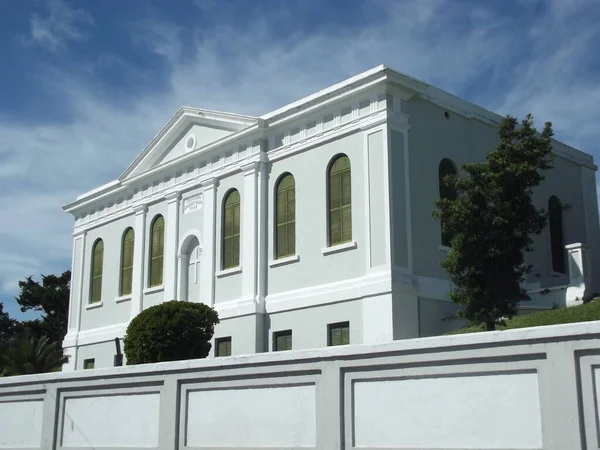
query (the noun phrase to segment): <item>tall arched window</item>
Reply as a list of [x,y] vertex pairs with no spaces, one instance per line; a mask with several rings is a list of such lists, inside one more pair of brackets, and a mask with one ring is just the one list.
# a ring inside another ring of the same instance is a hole
[[276,245],[276,259],[288,256],[295,255],[295,181],[293,176],[289,173],[282,176],[277,184],[276,191],[276,209],[275,213],[276,221]]
[[551,244],[552,270],[559,273],[565,273],[566,271],[565,255],[563,229],[562,212],[562,207],[559,199],[555,196],[551,196],[548,203],[550,240]]
[[[457,175],[457,171],[453,162],[449,159],[444,158],[440,161],[438,172],[438,177],[439,195],[441,199],[455,200],[457,197],[456,191],[451,187],[446,184],[445,180],[448,175]],[[442,245],[450,247],[453,236],[451,233],[442,231],[441,238]],[[440,225],[442,228],[442,224],[440,220]]]
[[121,264],[120,291],[120,296],[130,295],[132,291],[133,258],[134,250],[134,231],[132,228],[128,228],[124,234],[122,241]]
[[239,266],[240,256],[240,196],[238,191],[233,189],[226,195],[223,206],[222,231],[222,270]]
[[97,303],[101,301],[102,291],[103,258],[103,243],[102,239],[97,239],[92,248],[91,276],[90,297],[90,303]]
[[352,239],[352,221],[351,188],[351,167],[349,158],[343,154],[337,156],[331,161],[328,174],[329,204],[329,234],[329,245],[331,246],[351,241]]
[[150,250],[150,276],[149,285],[150,287],[163,285],[163,270],[164,248],[164,219],[162,215],[155,216],[151,229]]

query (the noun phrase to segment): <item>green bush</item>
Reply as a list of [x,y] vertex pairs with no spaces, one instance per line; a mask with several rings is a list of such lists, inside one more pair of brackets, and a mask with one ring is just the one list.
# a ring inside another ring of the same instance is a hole
[[214,332],[214,326],[219,323],[218,314],[214,309],[203,304],[173,300],[148,308],[135,317],[128,326],[124,342],[124,352],[126,356],[128,365],[169,361],[204,358],[209,354],[211,347],[210,341]]
[[[524,328],[560,324],[600,320],[600,299],[596,299],[583,305],[537,312],[523,315],[514,316],[512,319],[506,320],[505,324],[497,327],[498,330]],[[467,326],[467,327],[456,330],[448,334],[459,334],[485,331],[484,326]]]

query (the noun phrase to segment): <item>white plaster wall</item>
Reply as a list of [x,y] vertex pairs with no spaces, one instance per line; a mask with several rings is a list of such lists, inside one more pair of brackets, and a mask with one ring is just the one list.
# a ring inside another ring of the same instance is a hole
[[[135,227],[133,214],[111,222],[103,226],[92,229],[87,233],[85,246],[84,265],[83,270],[77,266],[74,271],[74,282],[78,281],[79,277],[83,274],[83,307],[81,313],[81,330],[87,330],[115,324],[125,322],[129,319],[131,306],[129,301],[119,302],[114,301],[120,296],[119,288],[120,280],[120,266],[122,247],[122,238],[125,231],[128,227]],[[90,287],[92,248],[98,238],[102,238],[104,245],[101,306],[89,305],[90,295]],[[72,283],[73,289],[77,289],[77,285]]]
[[0,443],[6,448],[57,448],[280,448],[307,448],[518,449],[591,449],[597,445],[598,384],[600,361],[600,321],[527,329],[405,340],[375,345],[357,345],[112,368],[0,378]]
[[[229,389],[219,389],[190,391],[187,396],[186,433],[185,438],[187,447],[228,447],[283,448],[316,447],[316,390],[314,385],[283,386]],[[256,409],[259,404],[261,413],[256,415]]]
[[500,374],[463,374],[409,378],[388,379],[380,381],[373,379],[355,382],[353,395],[354,401],[354,446],[364,448],[471,448],[475,449],[504,448],[543,448],[538,378],[536,373]]
[[215,331],[213,336],[211,352],[209,356],[215,356],[215,340],[224,337],[231,337],[231,349],[232,355],[242,355],[251,354],[264,351],[264,314],[251,314],[238,317],[224,319],[220,319],[220,323],[215,326]]
[[66,398],[64,404],[64,413],[61,431],[61,448],[90,448],[156,447],[158,444],[160,393],[142,393],[113,395],[95,395]]
[[[294,176],[296,184],[296,252],[300,260],[291,264],[269,268],[268,277],[268,293],[272,294],[334,282],[364,275],[366,254],[365,226],[364,169],[365,164],[362,133],[356,132],[351,135],[277,161],[272,164],[269,178],[268,247],[269,261],[273,261],[275,252],[274,245],[274,212],[276,183],[282,174],[288,172]],[[327,246],[327,172],[329,163],[333,157],[343,152],[350,158],[352,182],[352,198],[353,238],[357,243],[357,248],[334,254],[323,255],[321,250]]]
[[10,398],[4,399],[0,398],[0,448],[5,449],[28,448],[37,448],[41,447],[42,433],[43,409],[43,399]]
[[[408,144],[410,171],[411,196],[412,236],[414,252],[414,270],[416,274],[446,279],[446,274],[439,264],[447,254],[437,248],[442,243],[439,222],[431,218],[438,195],[438,166],[442,158],[449,158],[460,168],[464,163],[484,160],[486,149],[493,150],[497,142],[497,129],[479,121],[467,119],[449,111],[450,119],[444,117],[444,109],[419,98],[414,98],[406,102],[406,111],[410,116],[411,128],[408,132]],[[546,208],[550,195],[556,195],[563,201],[571,205],[571,209],[563,214],[565,244],[586,241],[580,166],[556,155],[554,169],[545,173],[546,178],[534,193],[534,201],[538,207]],[[535,251],[527,256],[527,263],[533,264],[533,274],[527,282],[540,282],[544,285],[567,284],[567,277],[554,278],[550,274],[549,232],[547,226],[542,235],[535,238]],[[391,150],[398,153],[400,144]],[[399,186],[398,195],[402,194]]]
[[465,321],[455,319],[458,309],[458,305],[449,300],[443,300],[419,297],[419,315],[418,319],[419,327],[419,336],[425,337],[439,335],[461,327]]
[[307,349],[323,347],[327,346],[327,324],[349,321],[350,329],[350,344],[358,344],[363,342],[362,299],[349,301],[319,306],[269,314],[267,318],[268,342],[268,349],[272,352],[273,338],[274,332],[292,329],[292,349]]
[[[114,338],[118,337],[123,340],[124,335],[115,335],[108,340],[98,342],[93,344],[81,345],[78,347],[77,352],[76,370],[80,370],[84,369],[84,361],[87,359],[94,359],[96,368],[114,367],[114,356],[116,353]],[[121,351],[123,351],[123,342],[121,339]],[[124,364],[126,364],[126,359],[124,356]]]

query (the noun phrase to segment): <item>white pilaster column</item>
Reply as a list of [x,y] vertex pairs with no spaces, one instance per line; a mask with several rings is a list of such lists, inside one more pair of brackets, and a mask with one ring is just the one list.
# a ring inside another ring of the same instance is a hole
[[167,214],[165,228],[165,244],[164,283],[164,301],[168,301],[177,299],[177,262],[179,227],[179,202],[181,197],[181,193],[177,191],[166,195],[167,203]]
[[569,282],[569,286],[567,289],[567,297],[566,302],[567,306],[574,306],[582,303],[588,297],[590,292],[589,277],[589,257],[588,248],[584,245],[580,243],[574,243],[565,246],[568,256]]
[[257,298],[258,262],[259,237],[258,228],[259,221],[258,212],[258,203],[259,199],[258,184],[259,174],[262,163],[258,161],[253,161],[243,166],[242,169],[244,176],[244,186],[242,202],[241,258],[242,276],[242,301],[253,301]]
[[133,266],[132,281],[131,306],[130,319],[132,319],[142,311],[143,307],[143,293],[144,285],[145,261],[146,227],[147,205],[143,204],[134,208],[135,216],[134,233],[134,243]]
[[69,356],[68,362],[64,364],[62,370],[67,371],[76,370],[78,353],[77,349],[78,343],[78,335],[80,330],[81,318],[81,314],[83,307],[83,293],[84,287],[83,282],[85,270],[85,249],[87,232],[84,231],[73,234],[72,272],[71,277],[72,282],[70,294],[68,320],[68,330],[62,344],[63,348],[66,348],[65,354]]
[[258,264],[257,268],[258,286],[258,293],[257,300],[262,305],[267,294],[268,276],[268,241],[269,231],[268,219],[269,187],[268,182],[269,170],[268,163],[262,163],[259,165],[258,180],[258,191],[259,195],[258,214]]
[[178,269],[179,277],[177,288],[177,299],[183,301],[188,301],[189,295],[186,288],[188,285],[189,266],[189,262],[190,256],[186,254],[179,253],[177,256],[178,264]]
[[201,283],[200,301],[212,307],[215,302],[214,290],[215,284],[216,234],[216,191],[219,182],[216,178],[212,178],[202,183],[203,189],[203,236],[202,243],[203,247],[202,252],[201,275],[200,279]]

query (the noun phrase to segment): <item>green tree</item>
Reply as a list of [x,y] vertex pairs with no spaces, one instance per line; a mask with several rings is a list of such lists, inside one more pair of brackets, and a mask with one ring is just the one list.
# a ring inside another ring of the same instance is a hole
[[60,370],[62,365],[68,361],[68,356],[63,355],[63,351],[58,342],[52,342],[46,337],[29,336],[25,333],[7,346],[6,350],[1,357],[0,372],[0,376],[11,376],[51,372]]
[[0,302],[0,346],[7,342],[12,336],[14,331],[16,321],[14,319],[10,318],[8,313],[3,311],[3,303]]
[[499,143],[495,150],[488,154],[485,162],[464,164],[465,177],[449,176],[443,181],[458,194],[454,200],[443,199],[437,200],[433,218],[441,219],[443,231],[452,235],[451,248],[442,264],[454,285],[450,295],[453,301],[462,305],[459,315],[473,324],[484,324],[487,330],[494,330],[497,322],[505,317],[511,317],[516,314],[518,303],[528,298],[526,291],[520,287],[531,267],[524,264],[524,254],[532,250],[532,235],[541,233],[547,221],[547,212],[536,208],[532,200],[533,189],[544,179],[543,172],[553,167],[551,140],[553,133],[551,123],[547,122],[541,134],[534,129],[532,115],[527,115],[520,125],[515,117],[507,116],[498,127]]
[[127,364],[138,364],[204,358],[209,354],[211,347],[210,341],[214,332],[214,326],[219,323],[218,314],[214,309],[206,305],[173,300],[149,308],[143,311],[132,320],[127,329],[124,341],[124,350],[127,360]]
[[51,342],[61,343],[67,331],[70,289],[71,271],[66,271],[59,275],[42,275],[41,283],[29,277],[19,282],[20,294],[16,299],[20,306],[22,312],[33,311],[42,313],[41,320],[21,322],[19,329],[27,328],[38,337],[47,336]]

